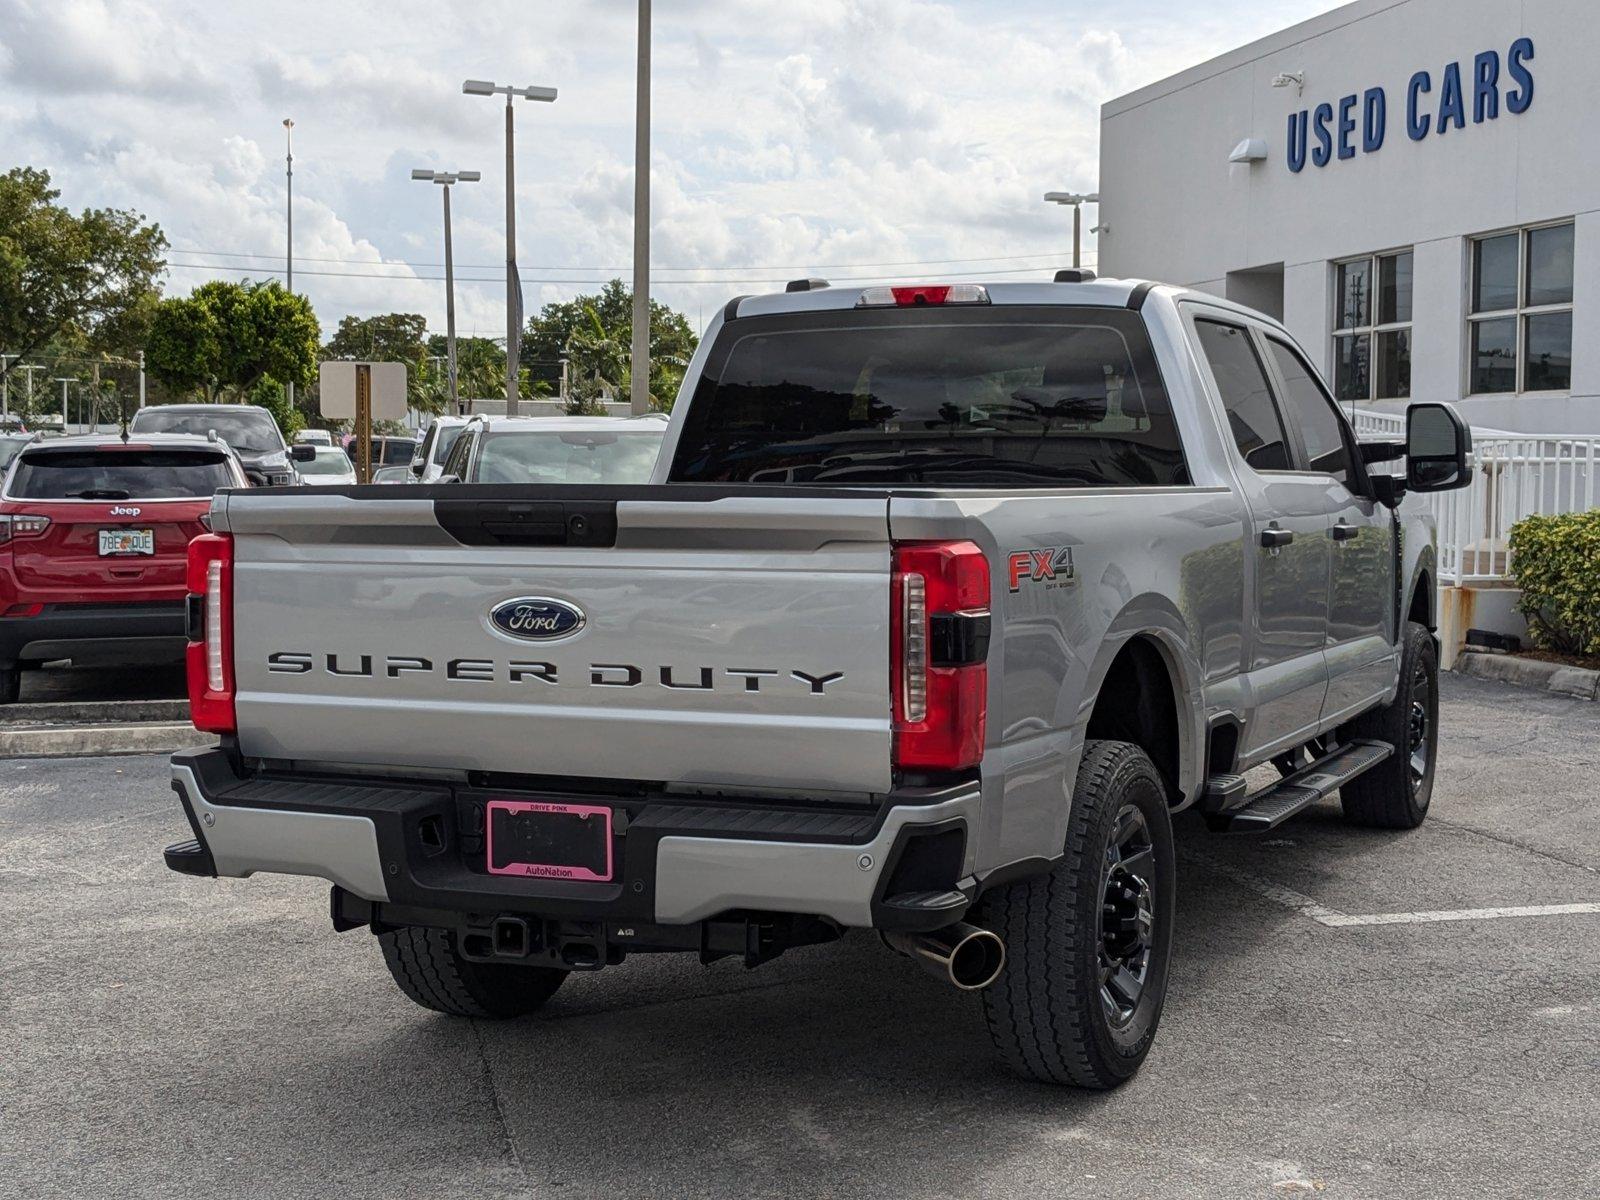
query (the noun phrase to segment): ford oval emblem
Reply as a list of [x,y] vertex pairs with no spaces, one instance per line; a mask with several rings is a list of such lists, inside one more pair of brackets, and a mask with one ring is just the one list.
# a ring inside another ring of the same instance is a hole
[[573,636],[584,628],[587,618],[581,609],[570,603],[545,597],[523,597],[500,602],[489,613],[490,622],[496,630],[513,638],[528,641],[553,641]]

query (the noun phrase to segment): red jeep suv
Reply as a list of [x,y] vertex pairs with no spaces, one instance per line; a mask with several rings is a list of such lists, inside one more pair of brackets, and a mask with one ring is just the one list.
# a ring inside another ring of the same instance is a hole
[[145,435],[132,442],[98,435],[31,442],[14,458],[0,487],[0,704],[17,701],[22,665],[68,658],[80,663],[181,661],[184,655],[187,544],[206,529],[206,514],[217,489],[248,486],[239,458],[225,443],[199,436]]

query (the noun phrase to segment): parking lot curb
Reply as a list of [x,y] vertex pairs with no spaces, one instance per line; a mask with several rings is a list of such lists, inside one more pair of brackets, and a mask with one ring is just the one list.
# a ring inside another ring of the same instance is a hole
[[66,725],[43,727],[0,728],[0,758],[78,757],[172,752],[179,749],[215,743],[215,737],[197,730],[187,722],[179,723],[146,723],[127,725]]
[[1593,701],[1600,700],[1600,671],[1591,670],[1519,657],[1468,651],[1460,655],[1454,668],[1456,672],[1479,678],[1547,691],[1560,695]]
[[188,722],[189,706],[187,700],[175,700],[77,701],[56,701],[20,703],[0,708],[0,728],[11,726],[38,726],[74,723],[86,725],[117,725],[148,722],[169,724]]

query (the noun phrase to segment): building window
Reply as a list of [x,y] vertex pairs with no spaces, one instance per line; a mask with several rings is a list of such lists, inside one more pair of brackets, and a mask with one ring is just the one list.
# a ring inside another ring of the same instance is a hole
[[1570,389],[1573,329],[1574,224],[1568,221],[1472,239],[1468,390],[1473,394],[1565,391]]
[[1337,398],[1346,401],[1405,399],[1411,396],[1411,356],[1413,289],[1413,253],[1407,250],[1359,258],[1335,264],[1336,308],[1334,323],[1334,379]]

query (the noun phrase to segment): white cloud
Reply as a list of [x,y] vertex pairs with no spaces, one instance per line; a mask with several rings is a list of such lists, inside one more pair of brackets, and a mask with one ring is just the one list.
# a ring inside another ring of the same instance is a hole
[[193,24],[171,20],[163,10],[136,0],[7,0],[0,36],[5,77],[36,93],[66,95],[90,94],[153,97],[177,105],[200,103],[216,84],[216,77],[200,50]]
[[[282,265],[283,201],[282,116],[295,117],[296,287],[310,294],[327,329],[346,312],[414,310],[443,325],[442,258],[438,193],[408,180],[411,166],[481,169],[485,179],[454,194],[459,323],[464,332],[496,333],[503,327],[501,121],[497,104],[459,94],[465,76],[559,85],[557,105],[517,104],[520,260],[530,308],[627,272],[631,248],[634,5],[622,0],[529,5],[523,0],[480,0],[469,7],[428,0],[278,0],[249,6],[187,0],[0,0],[0,141],[11,159],[51,168],[69,203],[135,207],[161,222],[185,261],[234,278]],[[658,295],[691,314],[797,274],[916,273],[859,265],[992,257],[995,271],[1023,264],[1043,271],[1068,244],[1060,213],[1039,203],[1049,187],[1092,188],[1097,172],[1099,102],[1322,8],[1318,0],[1243,0],[1222,8],[1192,0],[1127,0],[1115,10],[1081,0],[805,0],[681,0],[656,10],[653,246]],[[179,291],[206,278],[206,271],[175,267],[171,285]]]

